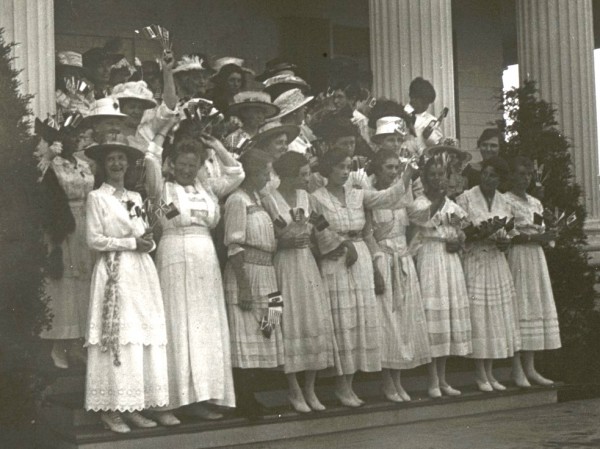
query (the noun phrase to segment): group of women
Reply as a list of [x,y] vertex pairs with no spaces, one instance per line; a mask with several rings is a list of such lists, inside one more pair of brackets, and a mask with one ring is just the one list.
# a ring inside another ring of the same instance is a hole
[[[43,182],[53,191],[48,229],[51,259],[58,268],[49,274],[55,325],[44,337],[55,340],[52,356],[57,366],[66,367],[73,359],[87,360],[85,409],[100,412],[101,420],[114,432],[128,433],[131,427],[178,426],[180,412],[211,420],[222,417],[217,406],[234,407],[251,419],[266,412],[255,396],[263,370],[282,370],[287,379],[289,404],[300,414],[326,409],[315,392],[316,375],[335,376],[334,394],[343,406],[360,407],[364,402],[352,388],[356,372],[381,372],[381,390],[387,401],[402,402],[412,399],[401,384],[401,371],[427,364],[429,368],[428,396],[461,395],[446,380],[446,360],[450,355],[474,358],[477,387],[483,391],[506,389],[493,375],[493,360],[513,357],[513,380],[521,387],[552,384],[535,370],[533,352],[560,347],[558,324],[542,246],[557,236],[534,217],[543,213],[541,202],[527,194],[533,168],[528,159],[511,160],[512,169],[496,155],[481,162],[480,183],[452,200],[447,197],[448,159],[438,154],[462,155],[461,150],[413,136],[427,148],[407,150],[406,115],[386,110],[368,144],[368,170],[354,153],[360,133],[352,134],[353,120],[339,111],[321,115],[324,122],[348,121],[331,132],[322,152],[305,151],[313,137],[305,111],[311,100],[291,64],[279,63],[268,68],[265,86],[288,86],[273,99],[265,92],[241,92],[232,96],[220,91],[218,102],[230,119],[226,127],[240,126],[221,141],[209,134],[217,125],[190,113],[190,100],[181,93],[197,90],[209,69],[200,57],[192,55],[175,64],[170,53],[163,58],[162,104],[141,80],[113,86],[112,95],[93,103],[81,126],[42,139],[37,153],[54,155],[41,164]],[[215,81],[248,75],[238,59],[232,58]],[[416,114],[425,114],[433,89],[425,85],[425,100],[411,87],[411,98]],[[516,232],[478,227],[493,217],[514,219]],[[95,143],[82,149],[87,129],[92,129]],[[502,179],[511,186],[507,194],[497,191]],[[76,338],[84,337],[86,352]]]

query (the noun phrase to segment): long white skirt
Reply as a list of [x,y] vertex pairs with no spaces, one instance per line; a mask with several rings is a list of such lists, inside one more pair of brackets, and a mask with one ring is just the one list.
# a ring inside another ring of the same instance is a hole
[[163,235],[157,254],[157,264],[165,309],[167,332],[167,358],[168,362],[170,409],[193,403],[204,401],[231,407],[235,407],[235,396],[232,377],[230,341],[221,274],[213,242],[207,228],[191,227],[171,230]]
[[514,281],[516,294],[516,308],[522,343],[522,350],[532,351],[561,348],[561,343],[557,313],[550,279],[544,253],[540,245],[534,244],[518,244],[511,247],[508,254],[508,261]]
[[[103,318],[103,306],[108,275],[104,255],[99,253],[94,270],[91,287],[91,295],[86,343],[88,354],[85,407],[89,410],[108,410],[129,411],[152,407],[162,407],[168,405],[168,391],[165,319],[161,291],[154,263],[148,254],[131,251],[122,251],[120,255],[120,261],[118,269],[119,313],[119,352],[120,366],[114,366],[115,355],[111,349],[103,353],[100,348]],[[109,255],[114,258],[114,252]]]
[[380,326],[374,288],[373,269],[370,253],[364,241],[353,242],[359,257],[356,263],[349,268],[345,264],[345,256],[335,261],[324,259],[321,263],[321,274],[325,287],[329,294],[335,334],[342,374],[352,374],[357,371],[374,372],[381,370]]
[[472,351],[471,322],[467,289],[461,261],[457,253],[451,254],[446,251],[446,243],[441,241],[425,240],[418,253],[417,266],[421,283],[421,293],[425,307],[432,357],[455,356],[466,356]]
[[516,351],[520,350],[520,337],[515,309],[515,291],[511,273],[505,255],[496,248],[495,244],[485,242],[476,244],[466,253],[464,261],[464,269],[467,288],[469,294],[473,352],[468,357],[479,359],[501,359],[512,357]]

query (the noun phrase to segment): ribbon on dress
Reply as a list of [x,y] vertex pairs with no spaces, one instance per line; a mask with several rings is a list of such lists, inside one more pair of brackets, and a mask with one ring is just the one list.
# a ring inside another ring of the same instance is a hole
[[[119,272],[121,251],[115,252],[107,252],[103,254],[103,258],[108,276],[106,281],[102,315],[101,351],[106,352],[110,350],[113,354],[114,359],[113,364],[117,367],[121,366],[120,357],[119,335],[120,327],[120,295],[118,286],[119,280]],[[114,254],[114,259],[111,255]]]

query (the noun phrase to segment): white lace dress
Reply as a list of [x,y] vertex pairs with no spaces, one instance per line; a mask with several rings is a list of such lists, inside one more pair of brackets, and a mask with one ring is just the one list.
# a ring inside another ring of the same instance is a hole
[[105,410],[132,411],[165,406],[169,403],[168,391],[165,318],[159,281],[155,266],[149,254],[136,251],[135,238],[143,235],[145,229],[141,219],[129,211],[142,206],[141,195],[127,190],[122,198],[116,198],[113,187],[105,183],[98,189],[89,193],[87,207],[87,239],[89,247],[96,252],[96,261],[93,273],[86,344],[88,348],[88,359],[86,379],[85,409],[94,411]]

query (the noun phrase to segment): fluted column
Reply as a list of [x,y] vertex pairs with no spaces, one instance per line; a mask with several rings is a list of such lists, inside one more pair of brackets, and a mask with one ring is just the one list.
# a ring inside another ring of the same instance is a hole
[[594,73],[594,43],[592,5],[592,0],[517,0],[518,63],[521,79],[530,79],[537,82],[541,98],[551,103],[557,110],[557,120],[564,135],[572,141],[571,153],[576,181],[582,186],[585,203],[591,224],[600,224],[600,198],[598,184],[598,161]]
[[454,90],[454,79],[451,0],[369,0],[371,60],[371,67],[374,74],[374,91],[377,96],[383,96],[397,101],[408,102],[408,91],[410,82],[419,75],[433,83],[437,96],[431,111],[434,115],[438,115],[446,105],[450,112],[443,125],[444,133],[449,136],[456,136],[456,128]]
[[0,27],[4,29],[4,39],[6,43],[14,42],[18,45],[13,48],[14,63],[17,70],[21,70],[19,77],[22,93],[35,95],[30,104],[33,113],[43,119],[49,114],[54,114],[56,110],[55,97],[54,0],[0,0]]

